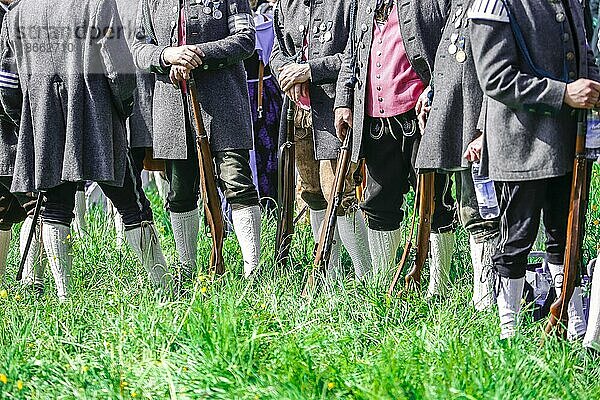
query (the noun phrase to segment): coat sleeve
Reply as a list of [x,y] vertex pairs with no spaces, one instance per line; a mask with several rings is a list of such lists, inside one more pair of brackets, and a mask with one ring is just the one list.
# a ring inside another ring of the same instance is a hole
[[307,61],[311,69],[311,82],[318,85],[337,82],[337,80],[342,63],[343,55],[341,52],[333,55],[311,59]]
[[1,119],[13,122],[18,127],[20,122],[23,98],[17,66],[16,57],[13,46],[10,41],[9,35],[8,18],[6,15],[0,35],[1,56],[0,57],[0,100],[3,111],[0,115]]
[[491,98],[504,104],[511,109],[554,114],[559,112],[563,106],[566,83],[548,78],[541,78],[524,72],[520,70],[519,52],[509,21],[497,21],[474,18],[470,26],[470,36],[472,40],[472,50],[479,82],[485,94]]
[[100,1],[96,16],[96,26],[100,28],[106,34],[98,39],[98,43],[104,66],[105,74],[109,82],[113,103],[121,116],[125,118],[131,115],[134,101],[134,92],[136,88],[136,79],[135,75],[136,69],[125,37],[115,33],[124,31],[122,25],[114,0]]
[[230,35],[225,38],[210,42],[203,43],[196,45],[205,53],[204,63],[210,66],[217,64],[230,65],[238,63],[252,56],[255,50],[256,39],[255,24],[251,9],[248,0],[226,0],[227,7],[228,23]]
[[593,80],[597,82],[600,82],[600,71],[598,66],[596,57],[595,57],[592,48],[587,45],[586,44],[587,56],[588,74],[588,78]]
[[[341,56],[340,70],[337,78],[336,95],[334,105],[334,109],[341,108],[352,108],[354,100],[354,88],[348,87],[347,82],[354,78],[354,73],[352,65],[353,63],[352,41],[356,38],[349,38],[344,52]],[[355,21],[351,22],[355,24]]]
[[[274,26],[275,35],[275,39],[270,59],[271,72],[275,75],[276,79],[279,80],[279,69],[288,64],[291,63],[291,60],[285,56],[281,47],[280,42],[283,38],[277,38],[277,31],[284,32],[284,16],[282,11],[280,2],[277,2],[276,6],[277,8],[276,17],[273,22]],[[274,25],[278,24],[279,28]]]
[[154,72],[160,74],[167,74],[170,68],[163,66],[161,59],[163,51],[169,46],[159,46],[156,37],[149,10],[148,0],[142,0],[138,2],[138,8],[135,27],[135,33],[133,42],[131,46],[131,50],[135,64],[140,69],[147,72]]

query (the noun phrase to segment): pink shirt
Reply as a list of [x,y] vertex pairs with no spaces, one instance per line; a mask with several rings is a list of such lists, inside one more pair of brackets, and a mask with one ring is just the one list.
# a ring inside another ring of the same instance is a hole
[[367,114],[372,117],[383,117],[387,118],[399,115],[409,111],[414,108],[425,87],[421,80],[410,64],[402,40],[399,25],[397,7],[394,3],[386,24],[379,24],[374,20],[373,39],[370,55],[368,76],[366,89],[367,103]]

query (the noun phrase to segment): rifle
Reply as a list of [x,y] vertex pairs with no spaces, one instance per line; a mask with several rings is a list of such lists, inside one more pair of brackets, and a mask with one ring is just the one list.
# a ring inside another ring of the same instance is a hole
[[213,244],[212,245],[210,261],[211,270],[220,276],[225,272],[222,252],[224,237],[224,225],[221,207],[221,202],[217,187],[215,169],[209,141],[206,131],[199,103],[197,89],[192,73],[187,81],[187,86],[195,123],[196,127],[196,141],[200,175],[200,180],[203,200],[205,221],[209,227]]
[[335,243],[334,237],[337,220],[337,211],[341,203],[344,196],[345,184],[345,178],[350,170],[351,156],[352,130],[349,129],[342,145],[338,156],[334,181],[334,185],[328,199],[328,204],[324,220],[324,225],[321,229],[319,240],[316,248],[313,271],[309,276],[302,294],[303,298],[307,293],[314,288],[316,277],[316,273],[318,270],[321,274],[325,274],[329,263],[332,249]]
[[[435,176],[434,172],[419,174],[418,196],[419,224],[417,234],[417,249],[414,266],[405,277],[405,290],[415,289],[420,285],[421,273],[428,255],[431,230],[431,221],[434,210]],[[417,200],[415,200],[415,206],[412,223],[411,232],[396,272],[388,291],[388,297],[393,295],[401,274],[408,260],[410,252],[413,246],[412,241],[415,227],[417,204]]]
[[295,186],[295,125],[294,120],[295,112],[293,103],[289,102],[286,118],[286,138],[284,143],[280,146],[278,157],[278,204],[280,208],[280,215],[278,220],[276,238],[276,264],[284,267],[287,262],[294,232],[294,218]]
[[585,207],[589,193],[587,174],[586,141],[586,111],[581,109],[578,113],[578,123],[576,145],[576,152],[573,171],[573,179],[571,191],[564,263],[564,276],[561,294],[552,305],[550,311],[550,319],[544,331],[548,334],[555,334],[562,338],[566,337],[566,328],[568,321],[567,309],[576,284],[578,270],[581,260],[581,251],[584,229]]
[[19,267],[17,274],[17,281],[21,281],[24,269],[26,262],[28,256],[39,219],[43,202],[43,193],[39,191],[37,198],[32,222],[23,253],[21,256]]
[[[277,223],[275,258],[276,265],[284,268],[287,262],[294,232],[294,219],[295,187],[295,105],[288,97],[287,101],[286,126],[286,134],[282,144],[280,145],[278,155],[278,197],[279,217]],[[284,57],[291,62],[296,62],[300,60],[301,52],[298,52],[295,56],[291,56],[287,50],[279,20],[279,3],[274,9],[274,19],[273,26],[280,50]]]

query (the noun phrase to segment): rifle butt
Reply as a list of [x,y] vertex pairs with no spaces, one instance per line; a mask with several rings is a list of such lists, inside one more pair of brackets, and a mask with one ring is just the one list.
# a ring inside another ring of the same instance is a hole
[[[588,196],[587,177],[587,161],[584,155],[578,151],[575,161],[571,194],[569,215],[567,225],[567,234],[564,263],[563,283],[561,294],[551,306],[550,313],[550,318],[545,329],[547,334],[554,334],[561,338],[566,338],[566,328],[568,324],[568,316],[567,309],[575,288],[581,257],[581,249],[583,237],[584,213],[584,204]],[[580,142],[577,144],[578,149],[582,147]]]
[[420,286],[421,280],[422,270],[426,261],[429,250],[429,242],[431,231],[431,221],[434,210],[434,196],[435,172],[428,172],[420,175],[419,182],[419,224],[417,232],[417,252],[414,266],[411,270],[405,277],[405,282],[406,290],[418,290]]

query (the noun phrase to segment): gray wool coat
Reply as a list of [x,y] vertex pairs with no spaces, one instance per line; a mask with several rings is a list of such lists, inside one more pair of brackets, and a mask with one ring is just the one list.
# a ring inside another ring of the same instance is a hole
[[12,192],[26,192],[50,189],[64,182],[96,181],[120,187],[123,182],[127,152],[127,142],[124,121],[131,111],[135,86],[134,65],[125,39],[119,34],[121,23],[114,0],[20,0],[9,12],[2,28],[2,41],[1,72],[13,78],[16,88],[0,87],[0,96],[3,104],[15,104],[22,100],[21,108],[7,107],[7,112],[21,121],[12,188]]
[[[204,121],[213,151],[253,149],[252,127],[249,98],[245,72],[242,61],[252,55],[255,49],[255,33],[254,22],[248,0],[218,0],[209,3],[213,10],[217,9],[222,18],[214,18],[219,13],[204,14],[205,5],[198,1],[190,1],[190,9],[186,16],[187,44],[196,44],[204,53],[203,65],[193,72],[196,83]],[[153,106],[153,127],[154,157],[166,159],[187,159],[186,128],[183,97],[180,90],[171,84],[168,73],[170,69],[162,67],[161,55],[165,48],[178,45],[179,9],[179,0],[141,0],[138,12],[137,31],[132,50],[136,64],[142,70],[155,72],[156,78]]]
[[[441,36],[449,6],[449,0],[397,0],[401,34],[409,61],[425,85],[429,85],[436,52]],[[344,54],[337,84],[335,108],[346,107],[353,109],[353,126],[354,130],[352,159],[357,162],[360,153],[364,123],[366,99],[366,91],[369,57],[372,44],[374,20],[374,10],[378,0],[358,0],[355,35],[354,35],[357,51],[356,57],[357,83],[353,89],[346,86],[346,82],[353,76],[351,43],[349,42]]]
[[[16,153],[18,134],[18,125],[6,114],[4,107],[0,104],[0,176],[12,176],[13,172]],[[4,8],[0,7],[0,28],[2,25],[6,12]],[[10,87],[10,81],[2,78],[4,77],[0,73],[0,85],[8,84]]]
[[[421,140],[415,166],[419,169],[438,169],[451,171],[470,167],[463,156],[468,144],[478,136],[477,126],[481,110],[483,94],[479,83],[471,50],[467,12],[473,0],[452,0],[449,16],[437,51],[433,73],[432,84],[434,95],[427,124]],[[457,62],[458,47],[467,54],[465,62]]]
[[[572,170],[576,129],[576,118],[572,109],[563,104],[567,81],[585,77],[599,81],[600,77],[591,52],[586,44],[582,8],[578,0],[568,0],[575,25],[570,26],[566,11],[561,1],[540,0],[509,0],[513,15],[522,32],[535,67],[544,70],[550,77],[534,72],[524,60],[515,40],[506,11],[499,0],[476,0],[469,12],[473,54],[478,77],[482,88],[487,97],[482,115],[486,158],[482,163],[492,179],[500,181],[517,181],[541,179],[565,175]],[[497,2],[496,7],[491,7],[488,3]]]
[[[134,105],[132,114],[127,121],[127,125],[129,143],[131,148],[137,148],[152,147],[152,106],[154,87],[154,74],[138,70],[136,73],[137,86],[134,95]],[[128,43],[131,45],[135,38],[137,16],[137,12],[139,0],[116,0],[118,9],[122,22]]]
[[[278,40],[276,39],[271,57],[271,65],[273,73],[278,77],[279,69],[290,62],[283,54],[295,55],[301,50],[304,40],[303,27],[308,31],[308,58],[307,62],[310,66],[312,78],[309,85],[312,111],[313,129],[313,136],[315,147],[315,157],[319,160],[336,158],[341,144],[335,133],[333,110],[337,80],[342,61],[342,57],[348,41],[350,26],[350,5],[354,0],[348,0],[317,2],[311,2],[307,7],[302,0],[281,0],[278,4],[278,18],[275,22],[281,26],[285,48],[283,53]],[[289,101],[285,101],[282,115],[286,115]],[[285,131],[285,123],[281,128]]]

